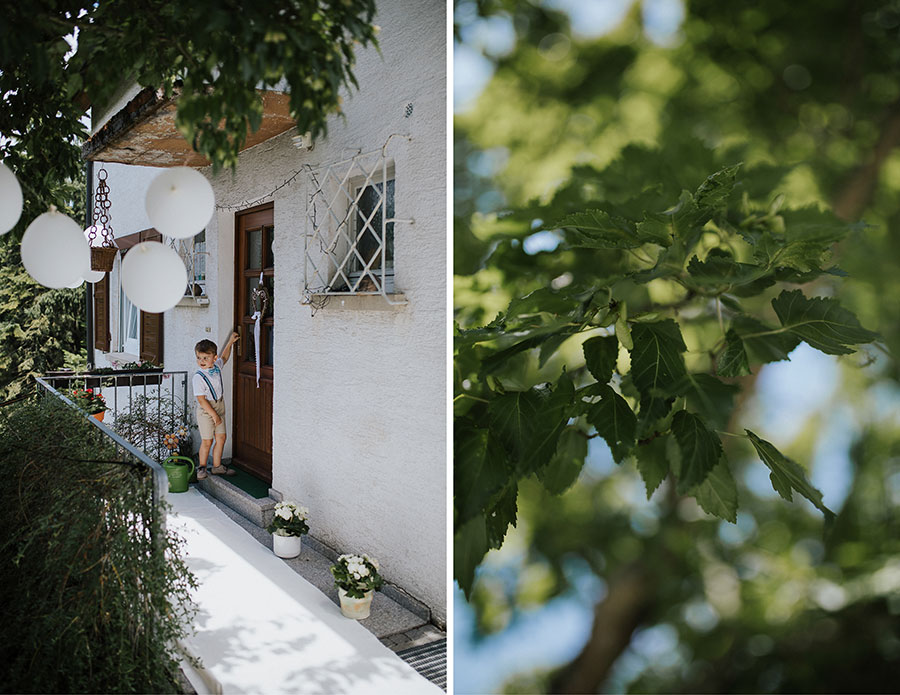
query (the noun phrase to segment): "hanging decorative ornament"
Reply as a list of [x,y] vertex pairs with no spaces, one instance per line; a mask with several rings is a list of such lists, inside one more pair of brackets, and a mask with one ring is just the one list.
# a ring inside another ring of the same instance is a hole
[[10,231],[19,220],[23,207],[23,197],[21,187],[14,174],[4,163],[0,162],[0,234],[4,234]]
[[264,283],[264,277],[261,270],[257,287],[251,291],[251,300],[253,304],[254,312],[250,319],[254,322],[254,353],[257,357],[256,362],[256,383],[257,389],[259,388],[260,372],[260,358],[259,360],[261,320],[266,310],[268,299],[268,295]]
[[91,270],[96,271],[108,272],[112,270],[118,248],[115,242],[110,213],[109,187],[106,182],[109,173],[102,166],[97,174],[98,181],[92,217],[93,224],[85,230],[91,250]]
[[183,262],[174,249],[159,242],[149,241],[137,244],[130,249],[123,259],[121,268],[122,284],[125,294],[134,305],[146,312],[159,313],[174,307],[183,296],[187,282],[187,273]]
[[187,167],[174,167],[157,176],[151,183],[147,191],[145,203],[148,216],[155,229],[165,236],[181,239],[193,237],[206,227],[213,215],[215,204],[215,197],[209,181],[200,173]]
[[51,205],[49,212],[41,214],[27,228],[21,241],[21,256],[23,264],[28,273],[39,283],[49,288],[63,288],[79,280],[90,269],[90,249],[78,224]]

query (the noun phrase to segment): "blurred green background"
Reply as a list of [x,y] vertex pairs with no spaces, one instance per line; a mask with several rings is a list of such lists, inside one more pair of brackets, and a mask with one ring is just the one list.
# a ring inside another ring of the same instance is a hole
[[664,486],[648,501],[634,467],[615,467],[604,443],[594,440],[579,482],[561,496],[551,496],[539,485],[520,485],[518,526],[479,569],[470,603],[456,592],[455,681],[459,693],[572,691],[623,692],[897,692],[900,681],[900,368],[893,357],[900,350],[900,2],[836,2],[625,0],[519,2],[463,0],[455,3],[454,291],[457,320],[463,328],[484,325],[515,297],[557,281],[589,281],[588,255],[556,249],[561,239],[527,221],[560,201],[571,209],[598,207],[619,190],[696,188],[712,170],[741,161],[761,190],[778,190],[794,206],[816,203],[866,227],[835,248],[835,261],[850,277],[815,281],[806,294],[837,294],[865,326],[881,333],[886,348],[837,359],[800,345],[788,361],[767,365],[742,381],[746,394],[736,418],[740,427],[761,426],[780,449],[804,465],[838,518],[826,534],[821,515],[805,502],[786,503],[774,494],[758,462],[733,460],[741,503],[736,526],[715,520]]

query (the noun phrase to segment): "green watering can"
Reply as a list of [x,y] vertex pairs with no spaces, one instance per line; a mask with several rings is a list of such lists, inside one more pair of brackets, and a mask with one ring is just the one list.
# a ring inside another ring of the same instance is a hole
[[193,460],[183,456],[173,456],[168,457],[162,464],[167,474],[169,482],[169,492],[176,493],[186,492],[188,489],[188,483],[194,471],[195,467]]

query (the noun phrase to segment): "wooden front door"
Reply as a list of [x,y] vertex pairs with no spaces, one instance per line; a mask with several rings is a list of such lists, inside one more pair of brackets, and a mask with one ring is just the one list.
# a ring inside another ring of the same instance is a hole
[[[234,367],[233,462],[271,484],[272,480],[273,391],[274,271],[273,237],[274,233],[274,204],[270,203],[237,213],[235,229],[235,325],[241,328],[241,338],[235,346]],[[259,354],[255,350],[253,313],[258,309],[262,309]],[[260,366],[259,383],[257,387],[256,365],[258,359]],[[267,301],[261,300],[259,290],[263,290]],[[260,274],[264,280],[260,287]]]

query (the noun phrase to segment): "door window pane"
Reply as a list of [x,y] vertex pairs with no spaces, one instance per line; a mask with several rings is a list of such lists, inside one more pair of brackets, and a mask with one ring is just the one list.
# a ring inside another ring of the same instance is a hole
[[262,229],[247,231],[248,251],[248,269],[260,269],[262,266]]
[[267,238],[266,251],[265,267],[270,268],[274,267],[274,227],[266,227]]
[[273,340],[274,326],[267,326],[262,329],[266,332],[266,358],[263,364],[269,366],[273,365]]

